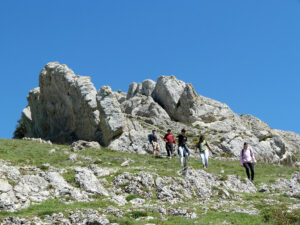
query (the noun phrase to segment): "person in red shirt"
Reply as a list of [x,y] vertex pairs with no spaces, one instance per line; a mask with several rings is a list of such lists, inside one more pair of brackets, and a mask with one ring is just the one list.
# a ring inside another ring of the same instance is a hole
[[169,158],[170,160],[172,156],[174,151],[174,144],[176,144],[176,140],[174,135],[172,134],[170,129],[168,129],[166,134],[165,135],[163,139],[166,143],[166,150]]

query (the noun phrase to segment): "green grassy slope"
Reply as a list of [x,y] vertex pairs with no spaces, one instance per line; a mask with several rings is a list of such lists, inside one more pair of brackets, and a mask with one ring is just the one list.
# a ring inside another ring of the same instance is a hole
[[[26,209],[13,213],[0,211],[0,219],[4,217],[11,216],[29,217],[37,215],[41,216],[57,212],[62,212],[67,213],[68,210],[72,210],[86,208],[105,208],[112,204],[125,212],[124,218],[108,217],[111,222],[116,222],[120,224],[145,224],[144,220],[136,220],[138,217],[151,216],[155,219],[146,222],[148,223],[163,224],[222,224],[225,220],[231,224],[299,224],[300,216],[300,210],[290,213],[287,212],[286,205],[300,203],[285,196],[281,195],[272,195],[264,193],[257,193],[253,194],[240,194],[240,205],[247,207],[247,201],[253,201],[256,208],[262,212],[260,215],[250,215],[243,213],[220,212],[213,209],[209,209],[206,214],[202,204],[196,201],[189,201],[178,205],[178,207],[194,208],[199,217],[198,219],[189,219],[178,217],[167,216],[164,220],[159,213],[150,209],[133,210],[130,202],[124,206],[119,207],[101,197],[92,202],[75,202],[71,204],[66,204],[56,199],[50,199],[38,205],[33,205]],[[173,158],[171,161],[164,158],[155,158],[151,155],[141,155],[118,152],[103,148],[102,150],[88,149],[77,153],[79,161],[73,162],[68,159],[70,151],[70,147],[63,145],[55,145],[41,144],[30,141],[4,139],[0,139],[0,158],[13,165],[23,166],[28,165],[34,165],[46,171],[48,167],[44,164],[49,164],[54,167],[61,168],[67,168],[71,166],[87,166],[93,163],[97,164],[101,167],[115,168],[119,170],[115,175],[106,177],[109,183],[116,175],[126,171],[131,172],[146,171],[155,173],[161,176],[181,176],[176,173],[180,170],[178,158]],[[255,184],[257,187],[262,183],[270,184],[280,177],[286,178],[290,178],[291,174],[299,169],[290,167],[286,167],[263,163],[258,162],[255,168],[256,174]],[[207,172],[221,175],[221,170],[225,180],[227,175],[232,174],[236,174],[242,177],[246,177],[244,169],[240,165],[238,161],[231,161],[209,160],[210,165]],[[190,158],[189,165],[195,169],[202,169],[199,159]],[[271,207],[264,204],[267,199],[273,199],[281,203]],[[64,176],[67,181],[71,183],[74,175],[70,170]],[[120,165],[125,159],[129,159],[133,160],[128,167],[120,167]],[[55,153],[49,153],[49,149],[56,149]],[[151,201],[155,202],[156,196]],[[208,205],[212,204],[214,202],[209,202]]]

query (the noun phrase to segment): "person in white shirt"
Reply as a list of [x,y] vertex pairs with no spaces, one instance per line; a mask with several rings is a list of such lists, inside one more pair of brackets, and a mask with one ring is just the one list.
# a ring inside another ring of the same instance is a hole
[[[240,162],[242,167],[245,167],[247,176],[249,180],[253,183],[254,179],[254,164],[256,163],[256,159],[255,159],[253,151],[249,148],[248,149],[248,144],[245,142],[242,150],[240,156]],[[250,173],[251,170],[251,175]]]

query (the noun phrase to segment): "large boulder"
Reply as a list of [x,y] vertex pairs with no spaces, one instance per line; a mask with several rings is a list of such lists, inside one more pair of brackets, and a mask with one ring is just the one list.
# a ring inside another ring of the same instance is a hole
[[271,129],[270,128],[266,123],[255,117],[251,115],[241,115],[240,117],[243,124],[247,129],[251,130],[256,137],[260,140],[264,140],[272,137]]
[[193,123],[197,121],[202,121],[205,123],[209,123],[217,121],[222,121],[229,118],[233,118],[234,114],[227,105],[211,99],[198,95],[191,84],[186,84],[181,96],[177,103],[177,108],[174,117],[176,120],[188,123]]
[[119,103],[109,86],[103,86],[100,90],[97,95],[97,101],[99,106],[100,114],[100,120],[101,140],[103,144],[103,145],[107,146],[113,138],[114,138],[122,134],[125,123],[125,118],[123,114]]
[[130,84],[129,89],[127,95],[127,99],[129,99],[137,95],[141,95],[150,96],[152,95],[153,91],[155,88],[156,84],[153,80],[149,79],[147,79],[142,82],[143,83],[138,83],[134,82]]
[[134,82],[130,84],[129,89],[127,95],[127,99],[131,99],[129,98],[133,97],[138,94],[141,93],[142,85],[142,84]]
[[124,113],[129,114],[133,116],[137,116],[155,118],[170,120],[169,116],[164,109],[149,96],[139,95],[131,98],[122,103],[122,110]]
[[209,123],[217,121],[221,121],[229,118],[233,118],[235,115],[230,109],[227,105],[211,99],[198,95],[191,84],[187,84],[177,79],[173,76],[161,76],[158,80],[154,90],[152,94],[153,99],[157,102],[167,111],[169,115],[173,120],[191,124],[197,121],[201,121],[205,123]]
[[147,137],[150,132],[143,128],[138,121],[131,119],[127,118],[126,121],[124,131],[118,138],[114,139],[110,142],[109,148],[112,149],[116,149],[125,152],[144,154],[148,152],[152,152],[152,148],[149,143]]
[[76,152],[76,151],[80,151],[88,148],[97,149],[101,149],[101,147],[99,143],[97,142],[92,141],[92,142],[85,141],[81,140],[78,141],[74,142],[73,142],[71,146],[70,150]]
[[97,194],[105,196],[109,196],[108,192],[105,189],[101,184],[97,178],[92,171],[86,168],[76,167],[78,168],[75,168],[76,173],[75,178],[75,182],[79,184],[81,188],[82,188],[87,192],[94,194]]
[[155,88],[153,91],[152,96],[155,101],[159,104],[167,111],[171,118],[176,118],[176,114],[178,105],[177,105],[180,98],[185,88],[186,84],[182,81],[179,80],[174,77],[176,76],[162,76],[158,78]]
[[153,80],[149,79],[147,79],[142,82],[141,94],[147,96],[151,96],[153,92],[153,91],[155,88],[156,84]]
[[55,62],[53,63],[48,63],[40,73],[39,88],[36,88],[30,91],[28,98],[28,107],[23,112],[23,119],[26,129],[25,136],[42,137],[40,138],[49,139],[58,142],[70,142],[77,139],[92,140],[96,140],[99,123],[99,111],[97,107],[96,96],[97,92],[94,86],[90,81],[90,77],[76,76],[73,71],[64,65]]

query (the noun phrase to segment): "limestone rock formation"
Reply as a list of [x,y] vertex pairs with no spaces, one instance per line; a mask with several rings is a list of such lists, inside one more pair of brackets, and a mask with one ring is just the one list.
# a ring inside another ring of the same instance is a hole
[[110,195],[108,193],[100,183],[97,178],[92,171],[86,168],[75,168],[76,173],[75,180],[85,191],[90,193],[97,194],[105,196],[106,196]]
[[143,83],[138,83],[134,82],[130,84],[129,89],[127,95],[127,99],[129,99],[137,95],[140,95],[151,96],[155,88],[156,84],[153,80],[149,79],[147,79],[142,82]]
[[100,121],[101,139],[104,144],[104,145],[108,145],[111,139],[115,138],[116,136],[121,135],[123,131],[125,118],[121,110],[120,104],[114,95],[110,87],[106,86],[105,86],[100,89],[100,90],[97,95],[97,101],[99,106],[100,116]]
[[16,137],[40,138],[56,142],[69,143],[79,140],[98,142],[102,145],[117,150],[142,154],[151,153],[152,149],[147,140],[147,136],[153,129],[157,130],[160,146],[163,151],[164,143],[161,138],[169,127],[174,134],[178,134],[182,128],[186,129],[189,137],[188,144],[190,148],[194,148],[200,134],[205,134],[212,147],[220,154],[224,153],[236,158],[238,157],[244,142],[248,142],[258,160],[269,162],[293,165],[300,157],[300,135],[290,132],[271,129],[267,124],[251,115],[237,115],[225,104],[197,94],[192,85],[179,80],[174,76],[160,76],[156,82],[148,79],[140,83],[132,82],[127,93],[121,91],[113,92],[110,87],[104,86],[97,92],[89,77],[78,76],[66,66],[55,62],[47,64],[40,74],[39,86],[28,93],[28,105],[22,112],[22,117],[19,122],[19,126],[15,132]]
[[34,137],[40,137],[44,139],[49,139],[58,142],[69,142],[77,139],[92,140],[96,139],[96,131],[98,130],[99,120],[99,111],[97,107],[96,96],[97,93],[95,88],[91,82],[89,77],[76,76],[72,70],[65,65],[61,65],[57,63],[48,63],[40,74],[39,88],[36,88],[30,91],[28,98],[28,108],[24,111],[22,120],[25,121],[26,131],[25,136]]
[[101,149],[101,147],[99,143],[94,141],[91,142],[80,140],[79,141],[73,142],[71,146],[71,151],[80,151],[86,149],[86,148]]
[[178,102],[185,88],[186,84],[182,81],[176,79],[175,76],[162,76],[160,77],[159,77],[156,85],[154,90],[152,94],[152,96],[156,102],[162,106],[167,112],[170,116],[171,118],[175,118],[176,120],[176,110],[178,106]]
[[127,114],[131,115],[135,117],[139,116],[143,117],[164,119],[166,120],[170,120],[170,117],[162,107],[151,98],[153,97],[142,95],[138,95],[140,96],[135,96],[127,100],[122,103],[122,111]]

